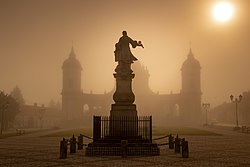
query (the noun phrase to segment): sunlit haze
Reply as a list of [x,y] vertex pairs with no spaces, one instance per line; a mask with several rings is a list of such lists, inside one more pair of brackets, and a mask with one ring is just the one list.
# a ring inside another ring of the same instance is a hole
[[234,7],[231,3],[227,2],[218,2],[214,7],[212,13],[213,11],[213,15],[216,21],[221,22],[225,22],[230,21],[234,14]]
[[[186,59],[191,46],[195,58],[201,63],[201,79],[202,101],[210,102],[214,106],[230,100],[228,95],[233,94],[237,96],[244,91],[250,90],[250,73],[249,69],[250,55],[249,45],[250,41],[250,0],[227,1],[234,6],[223,6],[218,9],[214,5],[220,2],[215,0],[129,0],[125,1],[119,0],[35,0],[27,0],[23,1],[15,0],[0,0],[0,74],[1,78],[0,89],[8,93],[18,84],[28,105],[35,102],[47,104],[52,98],[56,101],[61,100],[62,82],[62,62],[68,58],[72,45],[72,40],[76,56],[83,68],[82,75],[82,86],[83,92],[103,93],[110,91],[114,88],[115,81],[113,75],[115,66],[114,55],[115,44],[121,35],[122,30],[126,30],[130,36],[143,42],[145,49],[139,48],[132,51],[142,64],[148,68],[150,74],[149,83],[153,92],[159,92],[160,94],[179,93],[181,88],[181,66]],[[226,24],[216,24],[214,19],[211,15],[211,10],[215,10],[216,19],[221,20],[231,19],[231,7],[235,9],[233,19]],[[230,15],[221,14],[220,10],[228,12]]]

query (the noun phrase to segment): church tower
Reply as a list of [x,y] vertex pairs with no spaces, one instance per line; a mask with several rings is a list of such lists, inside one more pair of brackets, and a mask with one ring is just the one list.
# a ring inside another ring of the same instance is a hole
[[199,61],[195,59],[191,49],[191,47],[187,58],[184,62],[181,69],[182,81],[182,88],[180,94],[180,116],[183,121],[187,123],[189,123],[200,124],[201,122],[201,86],[200,72],[201,68]]
[[66,121],[74,121],[78,120],[82,118],[82,112],[83,110],[82,101],[81,78],[81,74],[82,68],[80,63],[76,58],[73,47],[72,48],[68,58],[64,61],[62,66],[63,74],[62,96],[62,110],[65,122]]

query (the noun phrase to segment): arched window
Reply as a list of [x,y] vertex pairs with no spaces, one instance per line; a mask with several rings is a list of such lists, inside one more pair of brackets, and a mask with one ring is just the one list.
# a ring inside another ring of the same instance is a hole
[[85,113],[89,111],[89,109],[90,109],[88,104],[84,104],[83,109],[83,113]]

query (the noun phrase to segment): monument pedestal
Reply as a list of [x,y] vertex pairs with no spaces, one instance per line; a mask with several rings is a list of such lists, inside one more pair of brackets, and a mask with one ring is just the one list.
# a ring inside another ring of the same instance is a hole
[[135,104],[112,104],[111,107],[110,116],[113,117],[137,117],[137,113],[136,106]]
[[138,136],[138,119],[137,115],[136,106],[135,104],[126,105],[116,104],[112,104],[110,114],[110,125],[109,129],[110,133],[110,137],[113,137],[123,139],[130,139],[137,138]]

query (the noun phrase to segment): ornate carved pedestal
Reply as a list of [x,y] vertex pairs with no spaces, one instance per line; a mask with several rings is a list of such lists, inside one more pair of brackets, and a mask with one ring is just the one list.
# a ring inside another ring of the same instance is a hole
[[[131,63],[119,62],[119,63],[116,68],[114,76],[116,79],[116,90],[113,96],[114,102],[116,103],[111,105],[110,118],[110,136],[119,137],[122,139],[126,139],[133,138],[138,136],[138,128],[137,113],[136,106],[137,105],[133,104],[135,100],[135,96],[132,90],[132,79],[133,79],[135,75],[131,69]],[[117,120],[118,121],[113,121],[113,120]],[[124,121],[127,120],[126,122]]]

